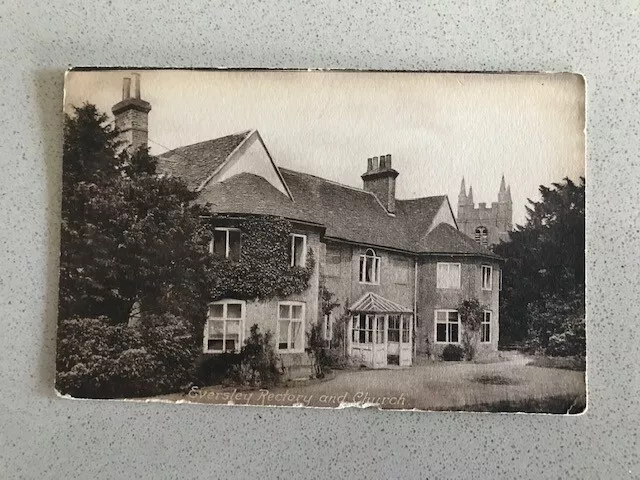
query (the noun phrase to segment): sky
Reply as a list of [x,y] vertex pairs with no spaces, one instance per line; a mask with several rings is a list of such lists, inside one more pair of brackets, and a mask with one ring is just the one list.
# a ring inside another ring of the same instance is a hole
[[[580,76],[571,74],[487,74],[392,72],[140,70],[141,97],[151,103],[149,134],[151,153],[158,154],[177,147],[251,129],[258,129],[276,164],[361,188],[368,157],[391,154],[394,168],[401,174],[397,177],[396,196],[401,199],[447,194],[455,214],[461,179],[472,186],[475,203],[496,201],[502,174],[512,191],[514,223],[524,223],[527,198],[539,200],[538,185],[561,181],[565,176],[576,180],[585,173],[584,102],[584,82]],[[65,112],[70,113],[73,107],[88,101],[110,115],[112,106],[122,98],[122,79],[135,71],[124,70],[69,71],[65,80]]]

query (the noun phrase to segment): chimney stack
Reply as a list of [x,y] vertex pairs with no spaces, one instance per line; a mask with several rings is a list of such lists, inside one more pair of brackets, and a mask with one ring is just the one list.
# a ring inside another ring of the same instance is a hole
[[122,101],[127,99],[131,97],[130,96],[131,78],[127,77],[124,77],[123,80]]
[[122,143],[122,147],[132,153],[141,148],[147,149],[148,145],[148,115],[151,109],[151,105],[140,98],[140,75],[137,73],[132,73],[133,81],[134,96],[131,98],[131,77],[123,77],[122,94],[123,99],[112,107],[112,111],[115,118],[115,125],[118,132],[118,140]]
[[367,158],[367,171],[362,176],[365,191],[373,193],[389,213],[395,213],[395,187],[396,179],[399,174],[396,170],[392,169],[391,157],[390,153],[379,157]]

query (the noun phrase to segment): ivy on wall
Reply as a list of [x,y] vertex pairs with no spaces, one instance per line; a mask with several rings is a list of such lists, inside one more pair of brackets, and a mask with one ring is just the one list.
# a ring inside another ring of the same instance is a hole
[[211,301],[226,298],[249,300],[253,299],[264,300],[276,297],[284,297],[302,292],[308,289],[315,266],[315,260],[312,249],[308,248],[305,267],[291,266],[291,239],[292,227],[290,222],[282,218],[263,216],[250,216],[240,219],[233,219],[227,216],[220,216],[212,219],[212,228],[223,222],[241,230],[241,250],[239,262],[213,255],[209,268],[210,290]]

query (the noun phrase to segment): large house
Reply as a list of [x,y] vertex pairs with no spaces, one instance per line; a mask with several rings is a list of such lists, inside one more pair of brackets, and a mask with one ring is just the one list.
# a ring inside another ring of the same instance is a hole
[[[292,265],[305,265],[307,252],[311,251],[317,261],[308,289],[300,294],[266,301],[247,301],[230,298],[210,303],[203,345],[204,352],[213,353],[239,349],[254,324],[275,334],[276,348],[284,365],[293,368],[308,362],[305,350],[309,328],[315,324],[323,325],[328,338],[337,317],[347,312],[346,347],[349,357],[356,363],[378,368],[393,364],[411,366],[417,355],[439,355],[447,345],[462,343],[462,327],[456,308],[463,299],[477,298],[485,308],[480,333],[479,351],[497,351],[499,330],[500,258],[460,230],[447,197],[442,195],[410,199],[396,199],[395,188],[399,172],[393,168],[391,155],[381,155],[363,160],[362,189],[277,166],[258,130],[249,130],[171,150],[159,156],[159,173],[181,177],[198,196],[198,201],[209,204],[213,214],[277,216],[288,219],[294,227],[290,247]],[[134,78],[134,97],[130,93],[130,81],[125,79],[123,98],[113,109],[117,125],[124,139],[134,148],[146,145],[149,104],[140,99],[139,79]],[[232,225],[217,224],[211,246],[212,254],[237,259],[241,248],[239,233]],[[319,298],[322,282],[341,304],[329,315],[323,316]]]

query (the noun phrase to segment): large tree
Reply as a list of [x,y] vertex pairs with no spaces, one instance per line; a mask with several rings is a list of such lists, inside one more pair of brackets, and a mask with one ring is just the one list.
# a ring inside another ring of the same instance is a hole
[[[559,333],[553,331],[568,319],[557,318],[558,325],[539,325],[542,312],[548,311],[551,305],[566,301],[576,316],[580,316],[584,309],[585,259],[585,179],[581,177],[578,183],[566,178],[560,183],[555,183],[550,187],[540,186],[541,201],[528,201],[526,224],[516,227],[509,241],[496,245],[495,252],[506,259],[503,271],[504,284],[501,298],[502,308],[501,337],[508,341],[518,340],[541,341],[544,345],[552,335]],[[568,310],[556,305],[555,311],[560,312]]]
[[207,229],[201,217],[206,213],[202,207],[192,203],[193,195],[179,179],[155,176],[155,161],[144,148],[131,155],[117,143],[117,135],[105,116],[92,105],[86,104],[65,117],[65,125],[60,284],[60,314],[62,318],[77,316],[95,317],[104,315],[117,323],[128,321],[133,312],[159,314],[171,313],[197,323],[206,304],[205,265],[207,254]]

